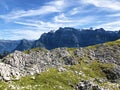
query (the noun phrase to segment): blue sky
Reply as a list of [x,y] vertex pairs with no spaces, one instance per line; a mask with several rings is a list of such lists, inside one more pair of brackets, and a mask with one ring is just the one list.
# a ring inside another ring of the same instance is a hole
[[26,38],[24,39],[38,39],[42,33],[47,32],[51,30],[56,30],[60,27],[66,27],[85,28],[91,28],[89,27],[97,28],[104,28],[107,30],[120,30],[120,0],[0,0],[0,39],[9,39],[13,40]]

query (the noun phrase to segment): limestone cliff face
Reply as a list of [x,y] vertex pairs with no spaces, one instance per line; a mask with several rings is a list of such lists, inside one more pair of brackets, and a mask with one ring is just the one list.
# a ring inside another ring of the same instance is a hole
[[85,29],[81,30],[73,28],[67,27],[63,28],[60,28],[56,31],[55,32],[51,31],[47,33],[42,34],[39,40],[36,41],[33,46],[36,47],[41,47],[41,42],[42,43],[42,47],[43,46],[48,49],[52,49],[60,47],[84,47],[97,44],[104,43],[109,41],[113,41],[119,39],[120,37],[120,33],[118,32],[110,31],[106,31],[102,28],[93,30],[89,29]]

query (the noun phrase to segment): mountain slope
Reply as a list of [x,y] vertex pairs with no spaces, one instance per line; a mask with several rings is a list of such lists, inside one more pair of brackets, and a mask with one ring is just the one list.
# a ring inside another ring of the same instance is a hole
[[31,48],[34,43],[34,41],[30,40],[23,39],[23,40],[20,41],[20,42],[14,50],[14,51],[17,50],[22,51],[26,50],[31,49]]
[[12,40],[14,41],[10,40],[0,40],[0,53],[4,53],[4,51],[12,52],[17,46],[20,42],[19,40]]
[[[118,41],[110,42],[93,46],[91,46],[84,48],[59,48],[51,50],[47,50],[43,48],[35,48],[31,50],[23,51],[25,52],[16,51],[13,53],[3,58],[1,63],[0,64],[0,71],[1,69],[0,75],[1,73],[0,79],[6,81],[13,80],[14,81],[7,82],[0,82],[1,84],[1,88],[2,90],[6,88],[10,90],[14,90],[18,89],[21,90],[30,89],[35,90],[39,89],[44,90],[73,90],[120,90],[120,44],[120,40],[116,40]],[[15,82],[14,80],[18,79]]]

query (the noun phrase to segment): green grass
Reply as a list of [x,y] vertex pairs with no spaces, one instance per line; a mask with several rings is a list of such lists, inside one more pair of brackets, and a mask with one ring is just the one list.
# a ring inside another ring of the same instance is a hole
[[25,54],[29,54],[31,52],[29,50],[25,50],[23,51]]
[[0,90],[5,90],[6,88],[7,87],[8,87],[7,83],[0,81]]
[[[51,68],[47,71],[45,71],[40,74],[34,75],[35,76],[30,76],[22,77],[20,80],[16,81],[4,82],[0,81],[0,90],[34,90],[73,90],[75,85],[82,80],[89,80],[97,78],[98,79],[106,79],[107,81],[102,83],[100,83],[96,81],[93,83],[96,83],[100,85],[101,86],[110,88],[110,90],[120,90],[115,87],[112,86],[114,86],[113,84],[109,84],[109,79],[108,81],[106,75],[103,71],[103,69],[110,70],[115,66],[112,64],[102,63],[98,61],[100,60],[90,60],[89,56],[88,55],[87,49],[91,49],[96,50],[101,45],[96,45],[94,46],[90,46],[84,49],[85,56],[81,58],[80,56],[80,58],[74,55],[74,50],[75,52],[76,48],[67,48],[67,50],[71,55],[72,56],[80,62],[79,64],[70,66],[65,66],[65,67],[67,71],[61,72],[58,71],[58,69],[52,68]],[[43,48],[36,48],[29,50],[25,50],[24,53],[28,54],[32,51],[33,51],[37,52],[41,50],[45,52],[47,52],[47,50]],[[120,40],[113,42],[109,42],[103,45],[111,46],[115,45],[120,44]],[[10,88],[10,85],[13,85],[14,88]]]
[[76,50],[78,48],[66,48],[68,49],[66,50],[71,52],[72,50],[72,52]]
[[58,72],[58,70],[53,68],[48,71],[44,72],[43,72],[39,75],[35,75],[34,77],[35,79],[30,78],[33,76],[29,76],[21,78],[19,81],[15,81],[15,84],[16,86],[25,87],[30,85],[32,89],[33,90],[39,90],[37,89],[46,90],[57,90],[55,89],[60,90],[71,90],[73,89],[72,85],[73,87],[77,81],[78,83],[78,78],[75,74],[74,76],[74,73],[70,71],[71,72]]
[[95,50],[100,47],[104,45],[108,47],[114,46],[115,45],[119,45],[120,43],[120,39],[119,39],[115,41],[110,42],[112,41],[108,42],[107,42],[103,44],[98,44],[86,47],[84,48],[86,49],[90,49]]
[[120,39],[112,42],[110,42],[106,43],[106,45],[112,46],[120,44]]
[[89,46],[84,49],[89,49],[96,50],[99,46],[100,48],[101,44],[97,44],[95,45]]
[[[82,80],[90,80],[92,78],[100,78],[98,79],[106,78],[105,74],[106,73],[102,72],[102,68],[100,67],[108,68],[106,69],[111,69],[113,66],[112,65],[104,64],[101,63],[96,61],[91,61],[90,64],[87,64],[83,61],[81,61],[81,63],[76,65],[70,66],[65,66],[65,67],[67,71],[61,72],[58,71],[58,69],[52,68],[47,71],[43,72],[40,74],[35,75],[33,76],[29,76],[23,77],[19,80],[18,81],[6,82],[0,82],[0,90],[6,90],[4,89],[10,90],[16,90],[18,87],[19,89],[20,90],[40,90],[38,89],[43,90],[73,90],[73,89],[75,85],[76,84]],[[14,89],[12,88],[10,89],[9,85],[12,85],[16,88]],[[82,72],[82,74],[78,74],[81,72]]]
[[34,48],[30,50],[24,50],[23,52],[26,54],[28,54],[33,51],[33,52],[44,51],[46,53],[47,53],[47,49],[43,48],[36,47],[38,48]]

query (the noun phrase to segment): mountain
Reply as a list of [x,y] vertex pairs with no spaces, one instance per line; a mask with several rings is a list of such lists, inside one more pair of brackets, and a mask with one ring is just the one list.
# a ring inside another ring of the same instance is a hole
[[22,39],[24,40],[20,40],[20,42],[17,46],[13,51],[17,50],[22,51],[26,50],[31,49],[32,45],[33,47],[34,41],[35,40],[30,40]]
[[32,46],[37,47],[41,47],[41,44],[45,46],[44,47],[48,49],[52,49],[60,47],[86,47],[86,46],[98,44],[110,41],[112,41],[116,40],[120,38],[120,32],[110,31],[106,31],[102,28],[93,30],[91,29],[85,29],[81,30],[68,27],[64,27],[66,28],[60,28],[56,31],[51,31],[47,33],[42,34],[39,40],[37,40],[35,44]]
[[84,47],[97,44],[104,43],[109,41],[113,41],[119,39],[120,37],[120,31],[106,31],[102,28],[93,30],[94,29],[81,29],[83,30],[67,27],[63,28],[60,28],[56,31],[51,31],[47,33],[42,34],[41,37],[37,40],[24,40],[26,39],[15,41],[4,40],[2,41],[1,39],[0,44],[0,53],[3,53],[5,51],[12,52],[16,50],[22,51],[31,49],[32,48],[39,47],[43,47],[50,50],[51,49],[52,49],[60,47]]
[[34,40],[29,40],[23,39],[21,40],[0,40],[0,54],[3,54],[7,52],[9,53],[10,52],[15,52],[13,51],[17,50],[21,51],[31,49],[34,43]]
[[57,48],[52,50],[48,50],[44,48],[36,48],[22,52],[20,51],[15,51],[15,52],[8,55],[1,60],[0,65],[0,79],[3,80],[3,81],[0,81],[1,89],[2,90],[17,90],[19,87],[19,90],[27,90],[25,89],[32,90],[40,90],[38,89],[45,90],[120,90],[120,40],[117,40],[117,41],[100,44],[83,48]]
[[17,46],[20,42],[19,40],[0,40],[0,53],[4,53],[5,51],[10,52],[12,52]]

